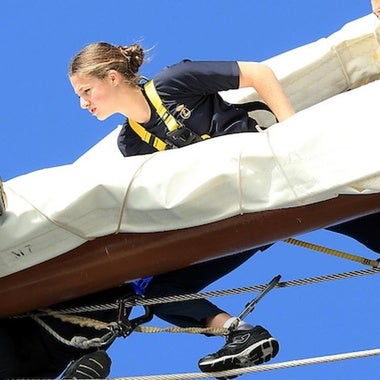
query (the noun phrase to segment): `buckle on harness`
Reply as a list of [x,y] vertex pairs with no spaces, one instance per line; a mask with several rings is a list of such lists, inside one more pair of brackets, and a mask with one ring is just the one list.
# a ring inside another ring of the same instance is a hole
[[188,128],[183,125],[180,125],[179,127],[174,130],[167,133],[168,137],[176,142],[175,145],[179,147],[181,147],[189,145],[193,143],[202,141],[202,138]]
[[137,305],[136,301],[144,298],[138,295],[133,295],[126,298],[122,298],[118,300],[119,305],[117,327],[118,325],[118,336],[123,336],[124,338],[128,336],[140,325],[144,323],[148,322],[153,318],[153,314],[151,311],[149,306],[143,305],[144,310],[144,314],[141,315],[131,320],[127,318],[129,317],[131,307],[126,305],[132,303],[132,307]]

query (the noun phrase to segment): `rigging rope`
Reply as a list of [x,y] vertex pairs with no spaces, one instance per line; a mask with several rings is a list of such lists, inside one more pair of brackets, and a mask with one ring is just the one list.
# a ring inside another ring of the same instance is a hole
[[319,245],[307,242],[292,238],[284,239],[284,242],[305,248],[311,249],[316,251],[325,253],[356,262],[358,262],[364,265],[371,266],[376,269],[379,265],[379,261],[377,260],[368,259],[363,257],[351,254],[341,251],[334,249],[329,248]]
[[[159,297],[148,299],[137,299],[134,304],[125,302],[127,307],[138,306],[149,306],[159,304],[184,301],[204,298],[208,298],[239,294],[257,291],[261,291],[267,285],[258,285],[205,292],[201,293],[187,294],[171,296]],[[380,274],[380,268],[373,268],[371,269],[366,269],[332,274],[280,282],[278,284],[275,288],[282,288],[305,285],[350,278],[358,277],[366,275]],[[109,304],[86,306],[71,308],[66,308],[58,311],[61,313],[76,313],[97,311],[114,309],[118,307],[118,303],[107,303]],[[42,311],[35,315],[43,315],[46,314]],[[27,314],[18,317],[29,316]]]
[[356,359],[380,355],[380,349],[373,349],[371,350],[359,351],[355,352],[331,355],[290,361],[257,366],[225,371],[209,373],[195,373],[163,375],[140,376],[134,377],[112,378],[109,380],[179,380],[192,379],[222,377],[252,373],[263,372],[273,370],[297,367],[315,364],[327,363],[351,359]]
[[[97,344],[101,343],[101,339],[96,338],[91,340],[81,337],[75,337],[69,341],[62,337],[53,330],[43,321],[38,317],[45,315],[53,316],[67,322],[76,323],[82,326],[92,327],[96,329],[107,329],[111,331],[116,323],[106,323],[89,318],[66,314],[71,313],[81,312],[85,311],[88,312],[108,309],[118,308],[118,303],[113,304],[99,305],[88,307],[75,308],[58,311],[47,309],[43,310],[38,314],[27,314],[22,316],[30,316],[58,340],[64,344],[71,346],[85,348],[96,346]],[[190,294],[175,296],[136,300],[136,304],[143,305],[150,305],[160,303],[164,303],[191,300],[197,298],[207,298],[215,296],[238,294],[245,292],[258,291],[264,289],[267,285],[258,285],[254,286],[202,293]],[[276,286],[281,288],[322,282],[352,277],[356,277],[369,274],[376,274],[380,273],[380,268],[378,268],[320,276],[283,282],[279,282]],[[207,333],[217,335],[226,335],[226,329],[220,328],[190,328],[170,327],[166,328],[137,326],[135,331],[149,333],[166,332],[177,333],[181,332],[194,333]]]

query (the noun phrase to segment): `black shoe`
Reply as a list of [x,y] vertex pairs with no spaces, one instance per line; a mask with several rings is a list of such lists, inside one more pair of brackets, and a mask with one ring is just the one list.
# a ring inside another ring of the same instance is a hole
[[279,350],[279,345],[276,339],[272,337],[267,330],[260,326],[256,326],[252,329],[248,330],[239,330],[233,331],[228,335],[226,344],[217,352],[206,356],[199,360],[198,364],[201,371],[206,372],[214,372],[240,368],[261,364],[270,360],[275,357]]
[[105,351],[101,350],[85,355],[72,363],[66,370],[61,377],[61,379],[105,379],[109,375],[111,366],[111,359]]

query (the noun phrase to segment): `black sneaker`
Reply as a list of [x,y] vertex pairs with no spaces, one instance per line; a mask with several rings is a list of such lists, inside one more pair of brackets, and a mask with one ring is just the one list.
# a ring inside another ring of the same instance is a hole
[[61,376],[61,379],[105,379],[109,375],[111,366],[111,360],[107,353],[103,349],[95,352],[85,355],[72,363]]
[[255,326],[253,329],[232,331],[227,337],[227,342],[218,352],[206,356],[199,360],[198,364],[201,371],[206,372],[215,372],[246,367],[261,364],[270,360],[276,356],[279,350],[279,345],[276,339],[272,337],[267,330],[260,326]]

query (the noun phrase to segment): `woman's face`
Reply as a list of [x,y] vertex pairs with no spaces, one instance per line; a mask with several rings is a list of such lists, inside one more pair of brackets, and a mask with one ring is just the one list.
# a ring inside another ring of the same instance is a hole
[[83,109],[87,109],[92,115],[97,117],[100,120],[104,120],[117,112],[115,98],[115,87],[112,78],[108,76],[104,79],[100,79],[93,76],[88,75],[74,74],[70,79],[74,92],[80,97],[80,105]]

